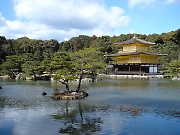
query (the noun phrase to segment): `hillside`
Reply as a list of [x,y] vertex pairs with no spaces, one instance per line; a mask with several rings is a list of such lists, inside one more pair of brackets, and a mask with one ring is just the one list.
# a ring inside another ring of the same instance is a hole
[[[67,53],[74,52],[87,48],[91,47],[96,48],[100,51],[102,56],[105,54],[113,53],[117,52],[118,48],[112,44],[116,42],[118,42],[126,40],[132,38],[134,34],[120,34],[122,35],[112,37],[108,36],[97,37],[95,35],[91,37],[83,35],[76,37],[71,38],[69,41],[60,42],[60,43],[56,40],[55,39],[47,40],[40,40],[30,39],[27,37],[23,37],[16,39],[7,39],[3,36],[0,36],[0,70],[1,75],[8,73],[6,71],[9,65],[11,68],[21,72],[23,63],[33,57],[33,61],[45,62],[48,58],[50,59],[54,53],[59,52],[63,52]],[[140,34],[135,34],[136,37],[137,37],[144,40],[157,43],[153,46],[149,48],[150,52],[160,53],[167,54],[167,56],[163,57],[161,60],[162,65],[161,69],[166,69],[171,61],[180,59],[180,29],[178,29],[178,30],[160,34],[152,34],[148,35]],[[108,61],[107,59],[102,57],[103,60],[106,64]],[[14,64],[10,64],[10,58],[12,62],[16,62]]]

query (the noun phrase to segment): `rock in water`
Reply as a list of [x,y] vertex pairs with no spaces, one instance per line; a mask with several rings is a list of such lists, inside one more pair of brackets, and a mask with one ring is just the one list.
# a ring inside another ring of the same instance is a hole
[[45,92],[43,92],[42,95],[45,96],[48,94]]

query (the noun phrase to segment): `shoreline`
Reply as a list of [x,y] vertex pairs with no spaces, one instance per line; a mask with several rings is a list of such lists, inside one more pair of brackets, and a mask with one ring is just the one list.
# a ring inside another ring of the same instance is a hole
[[[113,75],[101,74],[96,75],[99,77],[106,77],[116,79],[116,78],[119,79],[117,78],[124,79],[134,79],[132,78],[137,79],[135,78],[139,79],[143,79],[154,78],[160,78],[158,79],[163,78],[171,78],[173,80],[180,80],[180,78],[174,77],[169,77],[169,76],[167,77],[163,75],[156,74],[152,74],[146,75],[148,74],[144,75]],[[83,77],[82,82],[92,82],[92,79],[90,78],[84,78]],[[11,78],[7,75],[3,76],[0,76],[0,79],[9,79]],[[49,81],[51,82],[55,82],[56,81],[51,78]],[[31,79],[24,79],[27,81],[31,81]],[[70,82],[79,82],[76,80],[72,81]],[[98,79],[94,80],[97,81],[97,80]],[[43,80],[46,81],[48,80]]]
[[142,79],[155,78],[166,78],[162,75],[142,75],[144,76],[140,75],[112,75],[100,74],[97,76],[103,77],[116,78],[121,78],[128,79],[137,78]]

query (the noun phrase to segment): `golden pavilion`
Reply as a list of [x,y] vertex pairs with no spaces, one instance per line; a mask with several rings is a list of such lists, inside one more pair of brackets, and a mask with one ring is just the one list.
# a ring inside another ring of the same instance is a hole
[[159,56],[163,56],[166,54],[157,54],[148,52],[148,50],[149,46],[153,45],[156,43],[148,42],[134,37],[126,41],[115,43],[115,45],[117,45],[121,48],[118,53],[106,55],[104,56],[109,57],[113,60],[111,61],[109,61],[109,65],[106,67],[109,68],[113,71],[110,72],[114,74],[127,74],[125,75],[132,74],[143,74],[147,73],[148,74],[157,74],[158,72],[158,65],[160,64],[158,61]]

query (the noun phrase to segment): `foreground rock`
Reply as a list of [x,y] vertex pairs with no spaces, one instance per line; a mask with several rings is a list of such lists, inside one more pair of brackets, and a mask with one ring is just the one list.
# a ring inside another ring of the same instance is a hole
[[66,91],[60,91],[59,93],[55,93],[50,97],[57,100],[70,100],[79,99],[83,99],[83,98],[88,96],[88,93],[84,91],[77,91],[79,92],[73,91],[68,92]]

